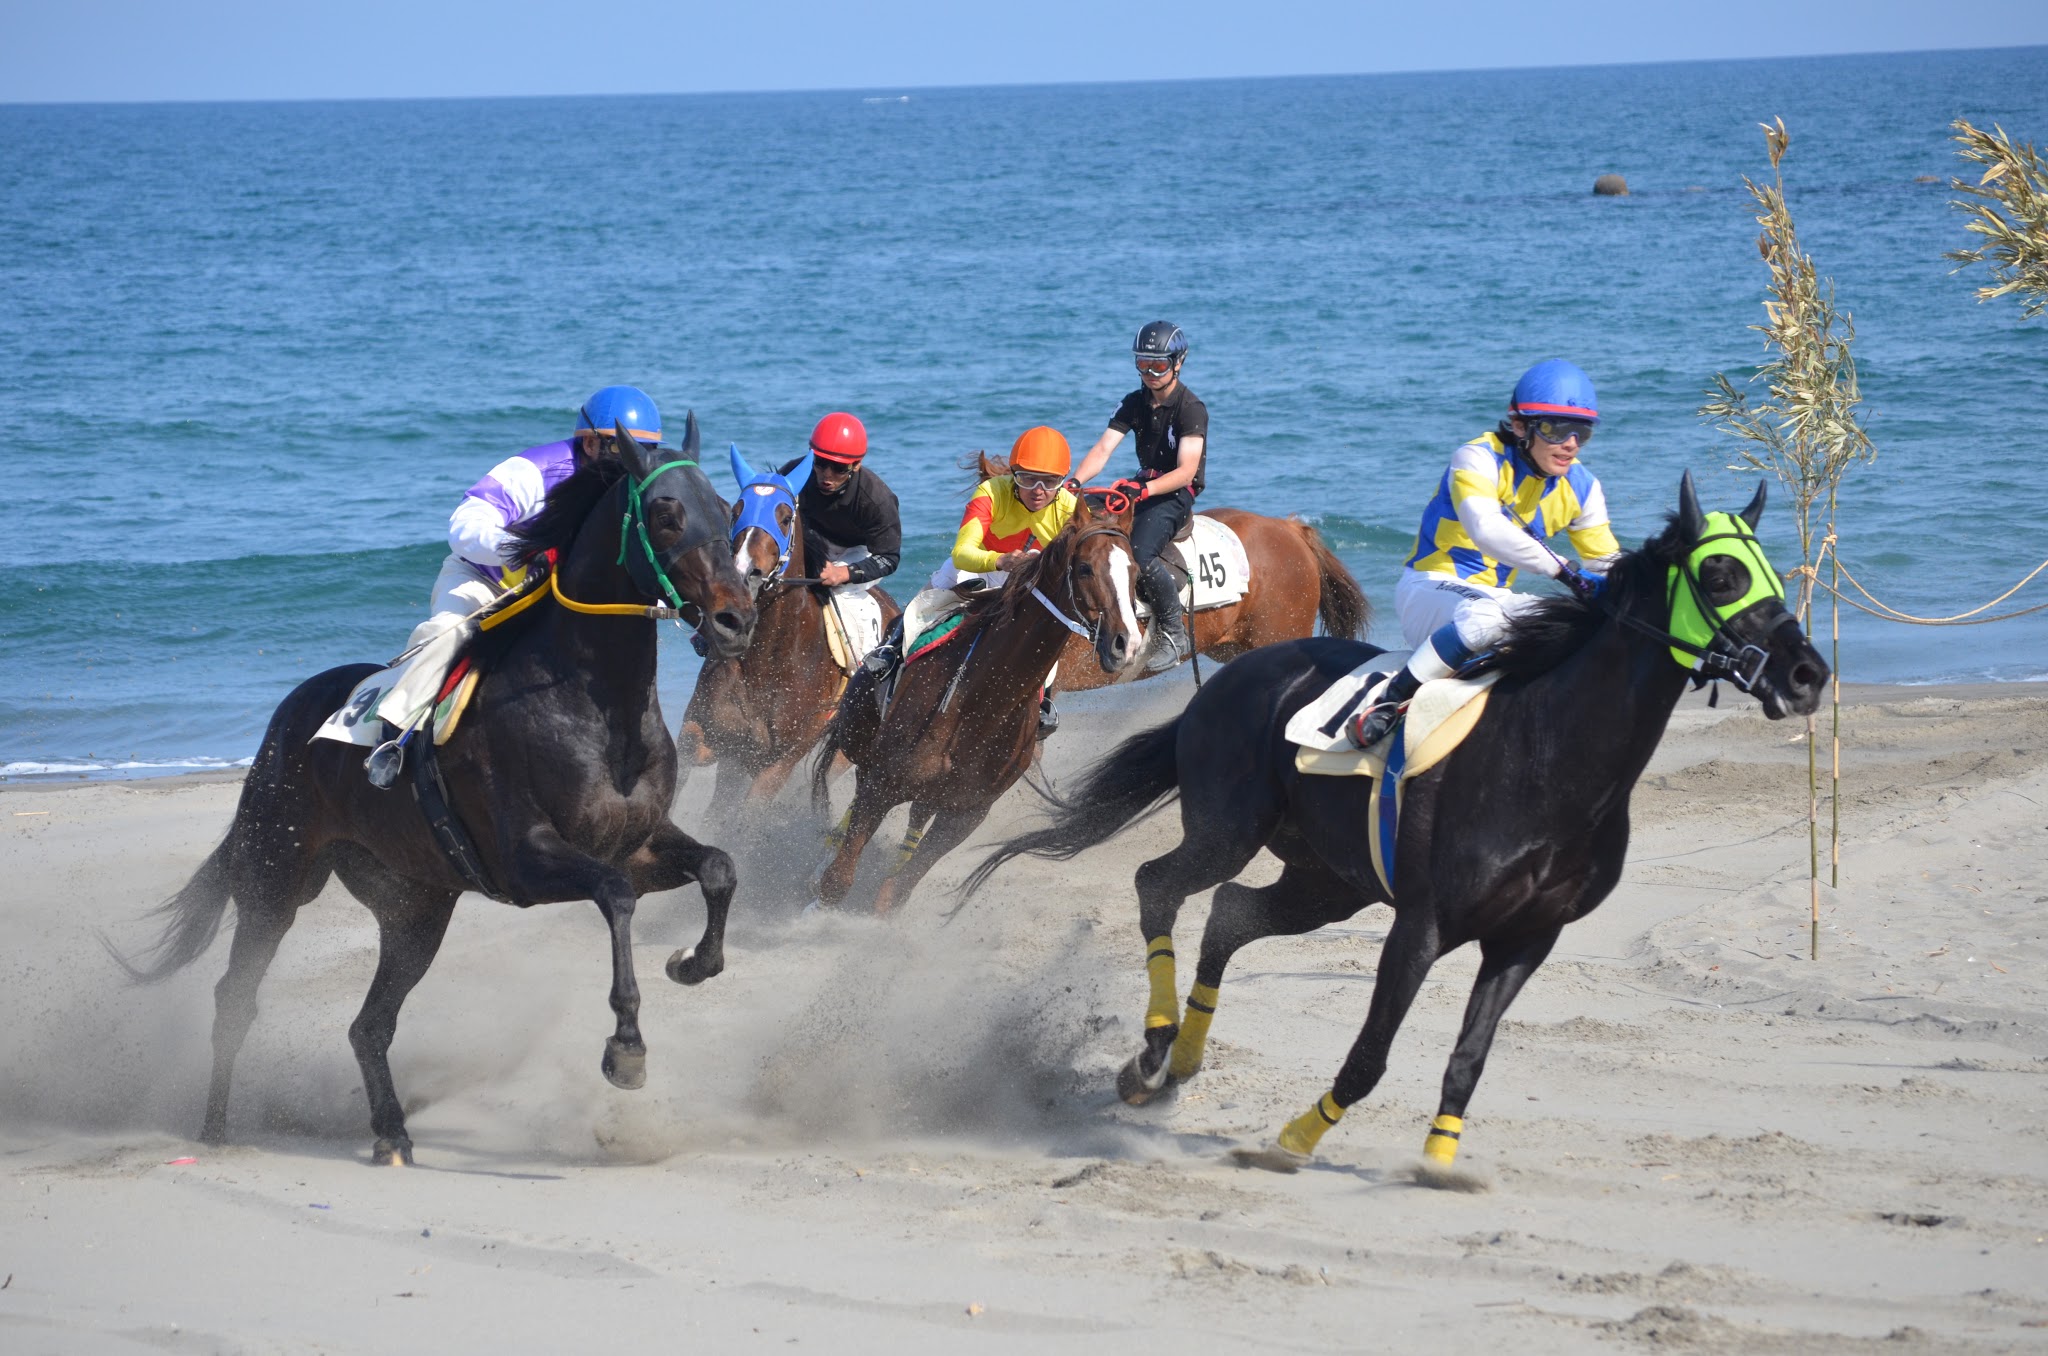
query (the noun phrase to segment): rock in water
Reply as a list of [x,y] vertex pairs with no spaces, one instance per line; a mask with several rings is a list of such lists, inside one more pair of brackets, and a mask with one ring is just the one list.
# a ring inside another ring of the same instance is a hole
[[1598,196],[1629,196],[1629,190],[1625,179],[1622,175],[1610,173],[1601,175],[1596,179],[1592,192]]

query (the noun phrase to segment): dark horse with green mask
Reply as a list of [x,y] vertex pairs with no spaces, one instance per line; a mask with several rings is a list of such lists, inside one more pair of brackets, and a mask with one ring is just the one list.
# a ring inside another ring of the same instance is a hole
[[232,898],[237,918],[227,970],[217,985],[213,1069],[201,1136],[209,1144],[225,1141],[231,1068],[255,1015],[257,990],[297,912],[336,874],[379,923],[380,961],[349,1037],[361,1068],[379,1164],[410,1164],[413,1148],[387,1059],[401,1005],[435,958],[460,893],[475,888],[514,906],[593,899],[609,925],[615,1031],[606,1044],[602,1072],[619,1088],[641,1087],[645,1065],[630,927],[638,896],[699,882],[706,902],[706,927],[697,947],[670,958],[670,978],[694,984],[721,972],[723,932],[736,879],[729,855],[687,836],[670,821],[678,759],[656,699],[656,616],[695,612],[713,654],[737,654],[754,631],[755,607],[726,547],[729,512],[695,462],[697,428],[690,418],[681,457],[645,449],[620,427],[610,453],[558,484],[539,513],[519,529],[521,563],[541,569],[554,557],[553,577],[477,643],[483,666],[472,709],[437,752],[448,810],[466,842],[452,854],[429,826],[428,737],[408,754],[410,788],[374,789],[364,774],[365,749],[310,736],[377,665],[335,667],[302,683],[278,706],[246,779],[230,832],[163,912],[170,916],[148,966],[128,968],[139,981],[163,980],[207,951]]
[[[1447,1167],[1501,1016],[1568,924],[1593,910],[1619,881],[1628,842],[1628,800],[1688,679],[1725,676],[1756,697],[1770,719],[1815,711],[1831,672],[1785,606],[1783,588],[1752,534],[1766,499],[1762,487],[1740,515],[1702,513],[1688,475],[1680,486],[1680,509],[1661,534],[1615,562],[1600,600],[1547,599],[1516,620],[1482,665],[1502,673],[1472,734],[1442,762],[1409,782],[1398,833],[1392,899],[1378,881],[1367,846],[1369,777],[1302,774],[1284,731],[1291,716],[1379,650],[1356,642],[1322,637],[1267,646],[1233,661],[1198,692],[1178,719],[1129,739],[1094,769],[1048,827],[1008,841],[969,878],[975,889],[1003,862],[1022,853],[1063,859],[1104,841],[1177,793],[1184,841],[1139,868],[1135,882],[1153,989],[1145,1045],[1118,1078],[1124,1099],[1139,1103],[1198,1071],[1226,965],[1242,946],[1268,936],[1305,934],[1383,902],[1394,910],[1365,1024],[1329,1091],[1247,1162],[1288,1171],[1308,1161],[1323,1133],[1379,1082],[1396,1032],[1434,961],[1468,941],[1480,944],[1481,963],[1424,1152]],[[1216,886],[1184,1021],[1176,1000],[1171,929],[1184,898]],[[1263,846],[1285,863],[1279,880],[1260,889],[1233,881]]]

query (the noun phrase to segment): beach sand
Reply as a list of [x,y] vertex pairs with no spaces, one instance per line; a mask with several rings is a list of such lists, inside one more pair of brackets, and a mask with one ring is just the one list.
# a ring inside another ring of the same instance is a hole
[[[742,876],[726,974],[695,990],[669,984],[660,965],[701,926],[695,889],[643,901],[636,928],[650,1069],[643,1092],[615,1091],[598,1072],[610,1021],[604,928],[589,904],[516,911],[471,897],[403,1017],[392,1060],[418,1150],[414,1170],[368,1168],[368,1119],[345,1034],[375,962],[370,915],[335,886],[302,913],[263,989],[263,1014],[240,1060],[228,1148],[197,1145],[212,999],[226,944],[162,987],[128,988],[95,933],[135,950],[153,934],[137,916],[181,885],[225,830],[239,786],[233,778],[7,788],[0,795],[0,1348],[9,1352],[618,1350],[1561,1351],[1643,1348],[1810,1353],[2048,1351],[2048,689],[1852,689],[1847,693],[1842,888],[1822,890],[1819,961],[1808,959],[1806,773],[1796,722],[1770,723],[1740,694],[1687,698],[1634,800],[1635,836],[1622,885],[1563,940],[1508,1016],[1471,1110],[1456,1191],[1417,1184],[1414,1170],[1476,961],[1468,948],[1437,965],[1394,1049],[1388,1075],[1295,1177],[1237,1169],[1227,1150],[1262,1144],[1327,1086],[1363,1018],[1388,911],[1241,952],[1225,985],[1206,1071],[1153,1107],[1122,1106],[1111,1080],[1138,1042],[1146,993],[1130,873],[1178,830],[1169,813],[1070,863],[1014,863],[949,927],[938,919],[978,852],[956,853],[897,920],[795,917],[816,844],[793,797],[766,817]],[[1186,698],[1185,681],[1070,698],[1047,761],[1058,779]],[[1019,787],[975,841],[1033,822],[1036,798]],[[697,830],[711,779],[686,786],[676,818]],[[1207,908],[1195,899],[1177,929],[1189,957]]]

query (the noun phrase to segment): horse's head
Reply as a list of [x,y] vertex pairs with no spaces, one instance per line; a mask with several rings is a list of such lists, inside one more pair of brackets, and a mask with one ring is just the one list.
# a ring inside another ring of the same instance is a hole
[[756,472],[733,444],[729,444],[729,458],[739,493],[732,510],[731,541],[734,567],[755,600],[769,581],[783,575],[790,561],[797,521],[797,487],[808,477],[808,456],[786,476],[773,472]]
[[686,418],[685,440],[678,456],[643,446],[620,424],[613,444],[627,473],[628,519],[623,547],[625,565],[641,592],[684,610],[699,611],[698,629],[712,658],[735,658],[751,641],[756,619],[755,603],[726,548],[730,514],[696,461],[700,433],[692,411]]
[[1671,605],[1668,630],[1688,648],[1672,648],[1673,657],[1686,667],[1726,677],[1758,698],[1768,719],[1816,711],[1831,671],[1786,606],[1782,580],[1765,556],[1754,532],[1766,502],[1766,487],[1760,483],[1749,505],[1738,514],[1702,512],[1689,472],[1682,478],[1667,590]]
[[[1127,502],[1118,511],[1092,506],[1084,493],[1069,524],[1042,559],[1039,588],[1067,606],[1069,614],[1087,629],[1103,671],[1117,674],[1136,662],[1141,647],[1135,610],[1136,566],[1130,538],[1131,509]],[[1064,586],[1050,572],[1058,568],[1064,575]],[[1064,596],[1050,592],[1055,587],[1064,587]]]

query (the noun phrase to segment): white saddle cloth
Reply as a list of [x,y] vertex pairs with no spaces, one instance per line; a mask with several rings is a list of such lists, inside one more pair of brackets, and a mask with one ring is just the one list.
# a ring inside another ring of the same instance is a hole
[[[1242,599],[1251,579],[1248,556],[1240,538],[1231,528],[1213,517],[1196,514],[1190,540],[1176,544],[1188,568],[1191,583],[1181,591],[1185,611],[1204,611],[1237,603]],[[1140,600],[1137,611],[1140,617],[1149,618],[1151,610]]]

